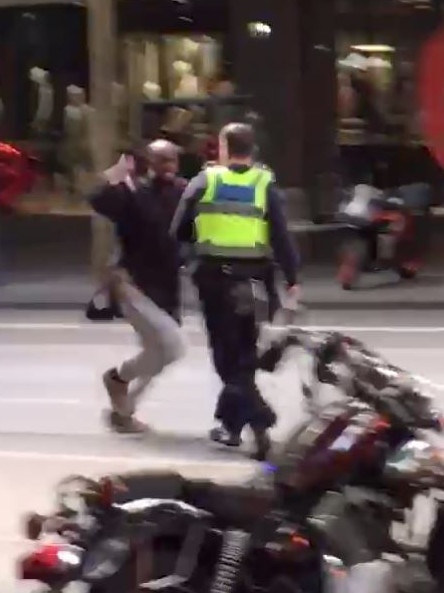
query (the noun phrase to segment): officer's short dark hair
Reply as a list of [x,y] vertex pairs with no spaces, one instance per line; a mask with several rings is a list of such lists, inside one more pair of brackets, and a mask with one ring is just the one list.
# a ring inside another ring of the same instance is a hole
[[255,149],[255,135],[253,127],[251,125],[243,123],[230,123],[222,128],[220,135],[226,140],[228,155],[230,157],[237,157],[244,158],[253,156]]

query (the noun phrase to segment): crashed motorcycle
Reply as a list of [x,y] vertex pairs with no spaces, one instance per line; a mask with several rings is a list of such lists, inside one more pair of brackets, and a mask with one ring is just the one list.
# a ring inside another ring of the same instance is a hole
[[[27,522],[27,537],[36,540],[36,549],[19,562],[20,578],[36,580],[46,585],[51,592],[62,591],[76,580],[88,585],[90,593],[126,593],[145,590],[158,590],[227,593],[249,591],[296,591],[300,593],[327,593],[355,566],[371,566],[388,552],[400,558],[404,573],[411,567],[411,551],[391,537],[390,525],[412,506],[416,493],[433,488],[444,489],[444,460],[424,435],[441,431],[441,421],[431,402],[411,381],[409,375],[392,366],[353,339],[337,334],[313,334],[299,330],[288,330],[265,354],[261,363],[272,371],[289,348],[302,348],[312,353],[311,381],[304,382],[304,393],[313,412],[291,436],[274,459],[263,465],[254,477],[239,485],[223,485],[208,481],[188,480],[174,473],[126,474],[97,482],[81,477],[72,477],[59,484],[57,510],[52,516],[31,516]],[[444,520],[437,518],[428,547],[420,552],[427,561],[432,584],[444,585],[436,558],[439,551]],[[321,384],[338,385],[346,397],[325,407],[316,406]],[[422,442],[422,455],[416,455]]]
[[413,279],[423,265],[423,257],[424,229],[420,232],[427,218],[430,201],[430,188],[425,184],[415,184],[411,186],[404,186],[390,192],[383,192],[369,186],[360,185],[355,188],[349,200],[341,204],[337,219],[348,228],[347,236],[341,247],[337,279],[344,290],[349,290],[358,286],[361,274],[393,270],[403,279]]

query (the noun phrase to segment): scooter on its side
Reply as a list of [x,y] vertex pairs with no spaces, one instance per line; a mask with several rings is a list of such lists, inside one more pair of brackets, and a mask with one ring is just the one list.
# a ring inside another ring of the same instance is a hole
[[422,239],[431,201],[431,188],[426,184],[419,183],[399,187],[391,191],[382,191],[367,185],[358,185],[353,189],[349,198],[341,203],[337,217],[338,222],[345,224],[350,232],[341,247],[337,277],[338,282],[345,291],[358,287],[361,274],[380,272],[389,270],[397,273],[401,279],[413,279],[423,265],[424,243]]

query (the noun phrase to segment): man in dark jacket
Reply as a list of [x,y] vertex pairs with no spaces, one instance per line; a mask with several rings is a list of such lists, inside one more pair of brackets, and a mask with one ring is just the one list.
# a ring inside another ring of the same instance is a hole
[[180,260],[178,242],[169,235],[169,226],[186,182],[177,177],[178,151],[176,146],[160,139],[148,147],[152,176],[148,182],[142,183],[135,177],[134,157],[123,155],[117,164],[103,174],[106,182],[91,198],[91,204],[94,210],[114,223],[116,234],[120,243],[120,259],[114,277],[114,288],[124,315],[141,339],[143,349],[137,356],[106,372],[103,378],[112,406],[110,421],[112,428],[121,432],[142,432],[146,427],[134,417],[137,398],[150,381],[168,365],[181,357],[182,347],[179,331],[179,278]]
[[264,459],[269,447],[268,429],[275,424],[276,416],[261,396],[255,382],[255,374],[258,363],[256,346],[257,332],[254,302],[254,287],[257,282],[269,282],[273,255],[280,265],[286,278],[289,294],[296,298],[298,294],[297,278],[298,256],[287,228],[280,195],[275,185],[272,173],[254,163],[255,144],[254,133],[250,125],[233,123],[223,129],[219,138],[219,159],[223,166],[209,167],[191,181],[185,192],[172,224],[171,233],[183,241],[193,241],[198,260],[195,278],[206,322],[215,367],[224,385],[220,395],[215,415],[226,431],[216,430],[211,433],[212,438],[229,446],[239,446],[244,426],[249,425],[253,431],[257,444],[256,458]]

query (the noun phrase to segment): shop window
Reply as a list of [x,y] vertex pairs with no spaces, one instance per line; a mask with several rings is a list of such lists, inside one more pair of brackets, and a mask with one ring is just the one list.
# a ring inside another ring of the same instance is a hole
[[38,179],[29,194],[22,198],[22,210],[34,213],[60,213],[87,212],[83,196],[91,183],[92,173],[92,149],[94,114],[88,103],[88,61],[86,39],[86,13],[82,7],[63,5],[59,6],[40,6],[28,8],[5,8],[0,10],[0,44],[2,55],[0,67],[0,124],[2,141],[10,142],[32,154],[38,161]]
[[218,74],[220,67],[220,41],[204,35],[196,36],[166,35],[134,35],[125,36],[120,42],[120,52],[124,57],[124,61],[126,73],[126,82],[130,98],[138,102],[143,101],[200,98],[208,95],[212,83]]
[[416,99],[416,75],[417,59],[423,42],[437,24],[437,17],[433,13],[431,3],[417,0],[410,2],[397,0],[363,3],[358,7],[344,0],[338,0],[338,13],[339,23],[343,22],[343,27],[339,27],[336,39],[338,95],[337,106],[339,142],[343,144],[394,143],[405,145],[421,142],[419,124],[419,112]]
[[[222,58],[221,39],[205,35],[159,35],[133,34],[120,39],[120,54],[124,56],[124,84],[127,94],[129,142],[135,138],[142,138],[147,141],[160,137],[169,138],[183,148],[182,173],[189,177],[198,172],[204,160],[214,158],[217,133],[224,124],[235,119],[243,119],[248,108],[244,98],[238,97],[233,83],[228,76],[221,72]],[[122,125],[122,140],[126,133]]]
[[412,138],[416,136],[414,124],[416,119],[415,106],[410,100],[413,96],[407,101],[399,100],[402,95],[404,99],[409,87],[409,79],[405,80],[405,75],[413,70],[411,62],[400,63],[396,55],[396,48],[388,44],[375,44],[352,41],[342,38],[340,42],[339,58],[337,62],[338,94],[339,141],[342,143],[363,144],[373,141],[388,141],[397,137]]
[[429,153],[422,136],[420,111],[417,86],[419,58],[424,43],[441,22],[437,2],[394,0],[377,0],[366,2],[353,2],[349,0],[336,0],[337,15],[336,49],[337,91],[337,137],[343,159],[341,167],[347,182],[358,183],[369,182],[385,188],[418,181],[430,181],[435,174]]

